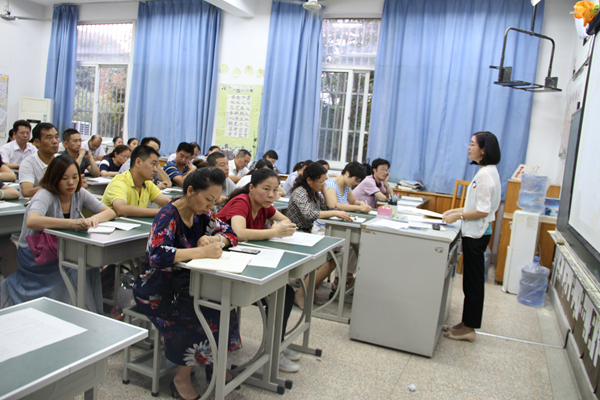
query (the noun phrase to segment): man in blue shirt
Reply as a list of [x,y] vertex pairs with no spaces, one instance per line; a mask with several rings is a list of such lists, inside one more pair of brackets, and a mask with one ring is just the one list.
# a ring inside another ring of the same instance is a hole
[[194,148],[190,143],[183,142],[178,145],[175,159],[167,163],[163,168],[173,183],[179,186],[183,186],[184,178],[197,168],[190,162],[193,158]]

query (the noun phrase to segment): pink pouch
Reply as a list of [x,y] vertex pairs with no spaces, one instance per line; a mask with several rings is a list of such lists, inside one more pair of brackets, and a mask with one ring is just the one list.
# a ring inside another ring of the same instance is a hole
[[58,253],[57,249],[58,241],[56,236],[48,234],[40,230],[38,233],[26,237],[29,247],[33,254],[37,265],[43,265],[58,260]]
[[393,211],[392,207],[386,206],[380,206],[377,210],[377,216],[379,217],[391,219]]

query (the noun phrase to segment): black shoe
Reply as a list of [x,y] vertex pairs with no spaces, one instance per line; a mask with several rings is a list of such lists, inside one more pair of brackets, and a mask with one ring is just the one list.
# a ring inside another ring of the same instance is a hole
[[[176,399],[183,399],[183,398],[178,391],[174,383],[174,379],[173,379],[170,385],[171,393],[172,397]],[[193,399],[191,400],[196,400],[200,399],[200,395],[199,395]]]

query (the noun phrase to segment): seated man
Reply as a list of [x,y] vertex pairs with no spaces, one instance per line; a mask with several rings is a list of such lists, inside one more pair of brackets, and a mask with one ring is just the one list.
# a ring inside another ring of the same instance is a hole
[[193,172],[197,168],[191,163],[194,147],[189,143],[183,142],[178,145],[175,159],[167,163],[163,168],[173,183],[182,187],[184,180],[189,173]]
[[211,145],[213,146],[210,146],[207,154],[205,155],[200,155],[196,158],[203,161],[207,161],[207,157],[214,152],[219,152],[221,151],[220,147],[216,145]]
[[[229,175],[229,165],[228,161],[226,157],[223,153],[219,152],[212,152],[207,158],[207,162],[210,167],[215,167],[222,170],[227,176]],[[229,195],[236,189],[235,183],[228,177],[226,180],[224,186],[221,197],[215,202],[216,206],[215,208],[217,211],[221,209],[228,199]]]
[[30,156],[34,155],[37,151],[37,148],[29,142],[31,134],[31,127],[30,123],[24,120],[18,120],[13,125],[13,134],[14,140],[6,143],[0,147],[0,154],[4,163],[11,169],[18,169],[23,160]]
[[98,135],[93,135],[89,140],[82,143],[82,148],[89,150],[94,157],[94,159],[98,161],[102,161],[103,157],[106,155],[104,147],[102,145],[102,137]]
[[162,194],[152,180],[159,168],[159,154],[155,149],[149,146],[138,146],[133,150],[130,160],[131,166],[129,170],[115,176],[108,185],[103,195],[102,202],[109,207],[114,210],[117,216],[126,217],[154,217],[161,208],[148,208],[149,200],[162,207],[169,202],[169,198]]
[[[269,150],[263,155],[262,159],[269,161],[273,166],[273,171],[278,172],[276,166],[275,168],[275,164],[278,159],[278,154],[273,150]],[[252,162],[248,168],[249,170],[250,171],[254,169],[258,160],[256,160]]]
[[388,172],[390,165],[389,161],[378,158],[373,161],[372,166],[372,175],[366,176],[364,180],[352,191],[356,200],[363,201],[372,208],[377,208],[377,201],[386,201],[394,193],[388,183],[390,173]]
[[[172,186],[172,182],[166,173],[162,168],[158,168],[155,176],[153,181],[161,191],[166,188]],[[159,153],[161,143],[160,140],[154,137],[144,137],[139,144],[141,146],[149,146],[153,148]],[[130,169],[131,158],[123,164],[119,170],[119,175]]]
[[32,197],[40,189],[39,182],[44,175],[48,166],[58,151],[59,145],[59,135],[55,127],[49,123],[39,123],[34,128],[32,134],[34,145],[39,149],[35,154],[25,159],[20,165],[18,177],[20,182],[22,197]]
[[229,161],[229,167],[230,173],[229,178],[236,184],[242,177],[246,175],[249,171],[247,167],[251,159],[251,153],[245,149],[241,149],[237,155],[233,160]]
[[[190,162],[199,158],[200,147],[199,147],[198,143],[194,142],[190,142],[190,144],[194,147],[194,151],[192,155],[192,158]],[[175,159],[176,155],[176,153],[173,153],[168,157],[167,162],[173,161]]]
[[84,173],[87,169],[93,177],[99,176],[100,172],[92,154],[86,149],[82,147],[81,135],[77,130],[72,128],[64,131],[63,136],[63,145],[65,149],[61,154],[68,154],[78,162],[81,173]]

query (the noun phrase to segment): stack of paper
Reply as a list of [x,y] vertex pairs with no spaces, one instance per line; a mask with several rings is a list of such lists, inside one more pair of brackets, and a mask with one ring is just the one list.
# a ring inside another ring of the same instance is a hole
[[188,262],[186,266],[190,269],[208,270],[221,271],[241,274],[249,263],[255,256],[250,254],[237,253],[233,252],[223,252],[222,256],[218,259],[195,259]]
[[141,226],[141,224],[112,221],[108,221],[108,222],[99,223],[98,226],[101,227],[110,227],[126,231],[136,228]]
[[90,227],[87,232],[87,233],[106,234],[110,234],[114,232],[116,228],[112,227],[99,226],[96,228]]
[[400,230],[405,230],[408,228],[408,224],[406,223],[401,222],[393,221],[389,219],[379,218],[378,218],[370,225],[373,226],[382,227]]
[[291,244],[308,247],[312,247],[321,240],[325,236],[315,235],[311,234],[302,232],[295,232],[293,236],[280,238],[275,238],[269,239],[270,241]]

